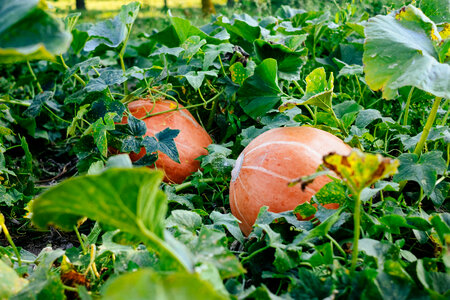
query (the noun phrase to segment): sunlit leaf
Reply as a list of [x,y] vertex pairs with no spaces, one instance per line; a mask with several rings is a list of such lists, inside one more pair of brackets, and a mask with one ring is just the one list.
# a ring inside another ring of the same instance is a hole
[[7,264],[0,260],[0,299],[7,299],[21,290],[22,288],[28,284],[28,281],[24,279],[19,277],[17,273],[9,266]]
[[72,38],[70,32],[66,31],[62,22],[45,11],[46,8],[43,1],[35,0],[19,0],[15,1],[4,1],[0,2],[0,14],[1,18],[0,33],[0,63],[14,63],[37,59],[46,60],[55,60],[55,56],[66,52],[70,45]]
[[413,86],[440,97],[450,98],[450,65],[440,62],[437,46],[442,40],[435,24],[420,10],[410,5],[385,16],[379,15],[370,19],[366,24],[365,30],[366,38],[363,60],[366,74],[366,82],[372,90],[383,90],[383,98],[390,99],[396,97],[398,89],[404,86]]
[[348,156],[344,156],[336,154],[329,154],[323,158],[325,166],[329,169],[334,172],[345,181],[352,191],[358,194],[365,188],[379,180],[392,175],[397,172],[397,168],[399,164],[399,161],[394,159],[386,158],[378,154],[369,154],[363,153],[357,150],[353,150]]
[[[115,227],[135,236],[144,242],[147,246],[156,250],[164,257],[166,263],[174,267],[180,267],[180,263],[188,269],[192,268],[189,260],[184,253],[183,246],[176,243],[177,248],[173,248],[174,241],[170,234],[164,234],[164,220],[167,208],[166,198],[164,194],[158,187],[162,178],[162,173],[146,168],[137,169],[109,169],[98,175],[85,175],[67,180],[43,193],[33,203],[33,223],[42,229],[50,223],[66,230],[71,230],[80,218],[87,217],[98,221],[103,224]],[[178,261],[174,261],[174,253],[177,253]]]
[[186,300],[197,299],[201,300],[226,299],[225,297],[215,291],[211,284],[199,278],[198,274],[180,273],[158,273],[150,269],[143,269],[136,272],[123,275],[113,280],[106,289],[103,295],[105,299],[127,299],[142,300],[151,298],[158,299],[171,299]]

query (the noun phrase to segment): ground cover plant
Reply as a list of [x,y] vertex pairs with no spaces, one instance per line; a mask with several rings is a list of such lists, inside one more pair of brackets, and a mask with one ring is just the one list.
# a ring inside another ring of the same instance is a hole
[[[316,299],[447,299],[450,295],[450,235],[449,194],[450,132],[448,119],[450,110],[450,18],[448,1],[434,0],[401,3],[386,10],[378,8],[377,1],[334,2],[331,10],[284,6],[262,8],[257,1],[258,15],[240,13],[214,16],[199,27],[188,19],[167,14],[168,25],[157,30],[138,29],[140,4],[135,1],[123,6],[111,19],[82,21],[80,13],[72,13],[60,19],[47,9],[45,0],[0,1],[0,299]],[[312,198],[289,211],[275,212],[262,205],[252,231],[244,236],[231,209],[229,192],[233,169],[242,150],[263,133],[276,128],[307,126],[326,131],[347,143],[353,150],[348,154],[328,153],[315,173],[289,180],[290,189],[307,189],[320,177],[329,176],[327,182]],[[201,168],[179,183],[163,182],[163,171],[150,168],[163,156],[177,163],[182,152],[175,141],[184,129],[165,128],[148,136],[146,123],[159,116],[188,110],[213,139],[204,155],[198,158]],[[149,103],[172,100],[167,111],[145,111],[144,115],[133,114],[129,105],[140,98]],[[144,148],[145,155],[135,156]]]

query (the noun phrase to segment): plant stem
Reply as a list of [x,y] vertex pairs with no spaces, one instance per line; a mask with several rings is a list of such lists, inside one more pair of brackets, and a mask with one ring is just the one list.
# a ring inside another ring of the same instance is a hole
[[412,97],[413,91],[414,91],[414,87],[411,87],[411,89],[408,95],[407,101],[406,103],[404,117],[403,121],[403,125],[407,125],[408,117],[409,113],[409,109]]
[[219,101],[218,102],[218,97],[213,101],[213,105],[208,118],[206,129],[209,130],[210,130],[213,124],[215,113],[216,112]]
[[83,255],[86,255],[87,254],[87,250],[85,246],[81,236],[76,225],[74,226],[74,230],[79,241],[80,245],[82,249]]
[[358,75],[355,75],[356,80],[358,87],[359,92],[361,101],[362,101],[363,106],[365,106],[364,96],[363,95],[361,85],[359,80]]
[[79,292],[77,288],[69,286],[63,284],[62,286],[64,290],[70,291],[73,292]]
[[293,82],[295,86],[302,94],[303,96],[305,93],[305,92],[301,86],[300,86],[298,82],[294,80]]
[[203,103],[196,104],[183,107],[177,107],[173,109],[168,110],[159,112],[152,114],[148,114],[141,118],[140,118],[141,120],[146,118],[158,115],[164,114],[169,112],[176,111],[184,109],[188,109],[206,105],[207,104],[213,101],[219,97],[223,92],[224,90],[221,91],[221,92],[210,99]]
[[[189,181],[175,186],[175,192],[178,192],[182,190],[190,187],[193,186],[193,181]],[[215,179],[213,178],[203,178],[205,179],[200,179],[197,181],[195,182],[204,183],[211,183],[215,182]]]
[[22,106],[29,107],[31,104],[32,103],[21,101],[8,99],[2,98],[0,98],[0,102],[3,103],[8,103]]
[[[450,112],[450,106],[447,110],[447,111],[442,120],[440,125],[443,126],[445,125],[449,116]],[[443,104],[442,108],[443,107],[444,108],[449,104],[450,100],[450,99],[447,99]]]
[[170,246],[160,238],[154,233],[146,228],[141,219],[137,219],[137,224],[142,233],[147,237],[147,245],[154,248],[156,250],[163,256],[166,255],[171,258],[175,261],[186,271],[190,272],[191,268],[183,262]]
[[46,110],[48,111],[55,117],[61,121],[65,122],[66,123],[71,124],[71,122],[63,119],[54,113],[51,109],[46,106],[48,105],[43,104],[45,105],[43,105]]
[[4,222],[4,220],[3,214],[0,213],[0,220],[3,220],[0,224],[0,226],[3,231],[6,238],[10,244],[17,258],[17,260],[20,267],[22,264],[21,257],[19,252],[13,241],[7,228]]
[[271,246],[267,245],[266,246],[257,250],[253,252],[249,255],[245,257],[241,260],[241,264],[244,264],[244,262],[250,259],[261,252],[269,248]]
[[358,193],[355,193],[355,199],[354,220],[354,236],[352,253],[351,270],[352,275],[356,269],[356,265],[358,257],[358,245],[360,233],[360,223],[361,213],[360,211],[361,209],[360,192],[356,192]]
[[29,61],[27,59],[27,65],[30,72],[33,78],[36,83],[38,89],[41,94],[43,92],[43,90],[33,70],[31,66]]
[[421,153],[428,137],[430,131],[435,120],[437,113],[438,108],[439,108],[442,97],[436,97],[426,123],[425,125],[420,139],[414,150],[414,154],[420,156]]
[[[133,24],[131,24],[126,26],[127,28],[127,35],[123,43],[122,49],[121,50],[119,54],[120,63],[124,74],[125,74],[126,70],[125,64],[124,61],[124,56],[129,38],[131,33],[131,30],[133,26]],[[123,83],[124,87],[124,94],[127,95],[128,93],[128,91],[127,80]]]
[[[86,85],[85,81],[77,74],[75,72],[72,76],[81,84],[85,87]],[[66,70],[69,70],[70,69],[65,62],[65,61],[62,55],[59,55],[60,59],[61,59],[61,63]]]
[[347,255],[346,253],[342,248],[337,241],[328,234],[326,234],[326,236],[332,243],[333,244],[334,244],[339,251],[340,251],[344,258],[348,256]]

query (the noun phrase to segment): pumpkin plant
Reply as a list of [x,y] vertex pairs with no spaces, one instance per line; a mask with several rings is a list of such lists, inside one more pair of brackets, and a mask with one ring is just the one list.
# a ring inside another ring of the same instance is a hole
[[[385,16],[379,15],[369,19],[365,26],[365,33],[366,37],[363,57],[365,77],[369,87],[374,90],[382,90],[384,99],[392,99],[396,97],[398,89],[405,86],[410,86],[414,88],[418,88],[435,96],[433,104],[420,138],[414,149],[414,153],[420,156],[436,117],[442,98],[450,99],[450,55],[449,48],[450,44],[449,23],[444,23],[437,25],[418,8],[410,5]],[[412,93],[410,93],[405,109],[405,125],[407,119]]]

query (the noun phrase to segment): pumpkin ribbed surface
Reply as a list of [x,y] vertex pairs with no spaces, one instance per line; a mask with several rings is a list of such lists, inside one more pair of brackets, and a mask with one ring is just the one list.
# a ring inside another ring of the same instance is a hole
[[[165,174],[164,182],[181,183],[191,174],[199,169],[201,163],[195,159],[202,155],[206,155],[208,152],[205,148],[212,143],[212,139],[204,129],[194,118],[188,110],[182,109],[183,110],[174,111],[150,117],[143,120],[146,124],[147,128],[146,136],[153,136],[157,133],[167,128],[180,130],[179,135],[174,139],[178,150],[180,163],[175,162],[163,153],[158,152],[159,157],[155,164],[158,169],[162,169]],[[143,117],[148,113],[154,114],[172,109],[176,107],[176,102],[168,100],[159,100],[155,102],[148,100],[141,99],[130,103],[128,107],[132,115],[139,119]],[[132,152],[130,155],[131,161],[136,161],[145,155],[145,147],[137,154]],[[179,103],[179,107],[184,107]]]
[[[351,153],[351,148],[338,138],[327,132],[313,128],[305,126],[301,127],[286,127],[269,130],[256,138],[248,145],[240,155],[232,172],[232,178],[230,186],[230,204],[233,215],[241,221],[240,228],[247,236],[251,231],[253,225],[262,206],[268,206],[271,212],[281,212],[293,209],[300,204],[310,201],[311,197],[324,185],[331,181],[327,176],[321,176],[317,178],[302,191],[300,186],[288,187],[289,182],[299,177],[313,174],[322,162],[322,157],[331,152],[345,155]],[[338,204],[332,204],[325,207],[336,208]]]

